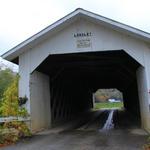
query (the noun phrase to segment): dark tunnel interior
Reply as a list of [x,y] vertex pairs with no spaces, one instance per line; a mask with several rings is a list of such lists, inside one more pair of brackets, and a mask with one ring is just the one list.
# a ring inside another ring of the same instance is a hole
[[136,75],[136,71],[140,64],[136,61],[123,50],[114,51],[88,52],[83,53],[61,54],[49,55],[40,65],[36,70],[45,74],[49,75],[50,79],[50,85],[51,105],[52,121],[53,123],[61,121],[68,120],[73,116],[81,113],[82,112],[90,110],[93,106],[92,95],[97,89],[102,88],[108,89],[109,88],[116,88],[123,93],[124,101],[124,105],[126,109],[134,114],[140,118],[140,113],[138,96]]

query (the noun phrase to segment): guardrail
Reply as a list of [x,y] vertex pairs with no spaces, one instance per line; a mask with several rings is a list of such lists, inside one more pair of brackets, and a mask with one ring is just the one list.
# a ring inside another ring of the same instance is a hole
[[14,121],[30,121],[30,117],[17,117],[12,116],[8,117],[0,117],[0,123],[2,123]]

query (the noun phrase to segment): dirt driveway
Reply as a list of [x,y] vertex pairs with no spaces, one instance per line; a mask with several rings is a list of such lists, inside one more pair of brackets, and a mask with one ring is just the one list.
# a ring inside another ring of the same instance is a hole
[[134,132],[126,130],[118,130],[112,131],[108,133],[104,133],[92,131],[78,131],[80,130],[61,132],[53,132],[49,131],[36,135],[30,139],[27,139],[18,143],[15,145],[10,146],[3,148],[0,149],[5,150],[142,150],[142,147],[146,140],[147,136],[142,133],[144,132],[138,129]]
[[[128,123],[126,120],[125,122],[125,117],[121,117],[123,121],[118,122],[116,128],[111,130],[105,131],[100,130],[100,122],[102,122],[102,126],[107,118],[108,114],[107,112],[101,113],[97,112],[93,112],[87,120],[85,116],[84,116],[79,119],[75,122],[71,122],[72,126],[70,126],[67,130],[61,127],[45,131],[42,132],[33,136],[32,138],[21,141],[15,145],[10,146],[3,148],[0,149],[5,150],[142,150],[142,148],[146,141],[148,136],[143,130],[137,127],[133,126],[133,122],[131,128],[130,123],[134,119],[129,120],[129,116],[127,117]],[[126,126],[128,128],[123,128],[122,124]],[[117,118],[113,120],[118,120]]]

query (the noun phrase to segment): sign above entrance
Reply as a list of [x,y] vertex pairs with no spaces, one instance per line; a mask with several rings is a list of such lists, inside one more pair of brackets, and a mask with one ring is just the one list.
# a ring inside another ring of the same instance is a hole
[[91,47],[91,40],[89,39],[81,39],[76,41],[77,43],[77,48],[82,48]]
[[77,48],[86,48],[91,47],[92,43],[91,44],[91,39],[92,33],[90,32],[83,32],[79,33],[75,33],[74,36],[74,37],[76,40],[76,44]]
[[91,32],[85,32],[81,33],[75,33],[74,35],[75,39],[77,37],[88,37],[92,36]]

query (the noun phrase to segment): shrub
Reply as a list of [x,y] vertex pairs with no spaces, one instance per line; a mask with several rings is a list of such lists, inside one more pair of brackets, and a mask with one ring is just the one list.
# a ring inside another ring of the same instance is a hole
[[[27,117],[28,115],[28,113],[25,107],[19,107],[18,87],[18,82],[19,78],[17,75],[14,81],[13,81],[4,93],[3,97],[2,102],[1,112],[3,116],[16,116]],[[31,133],[26,123],[22,121],[23,122],[17,121],[11,121],[9,122],[5,122],[2,126],[1,124],[0,133],[0,144],[7,144],[14,143],[20,139],[20,138],[28,136],[31,136]],[[27,99],[26,96],[24,99],[28,100]]]
[[0,138],[0,144],[5,145],[17,142],[18,141],[18,137],[17,132],[11,130],[11,131],[8,130],[7,132],[3,133],[1,133]]
[[27,125],[27,124],[22,121],[23,122],[14,121],[12,122],[6,122],[3,127],[7,129],[11,129],[9,128],[14,129],[15,129],[15,130],[18,134],[17,133],[18,138],[26,137],[31,136],[31,133]]

